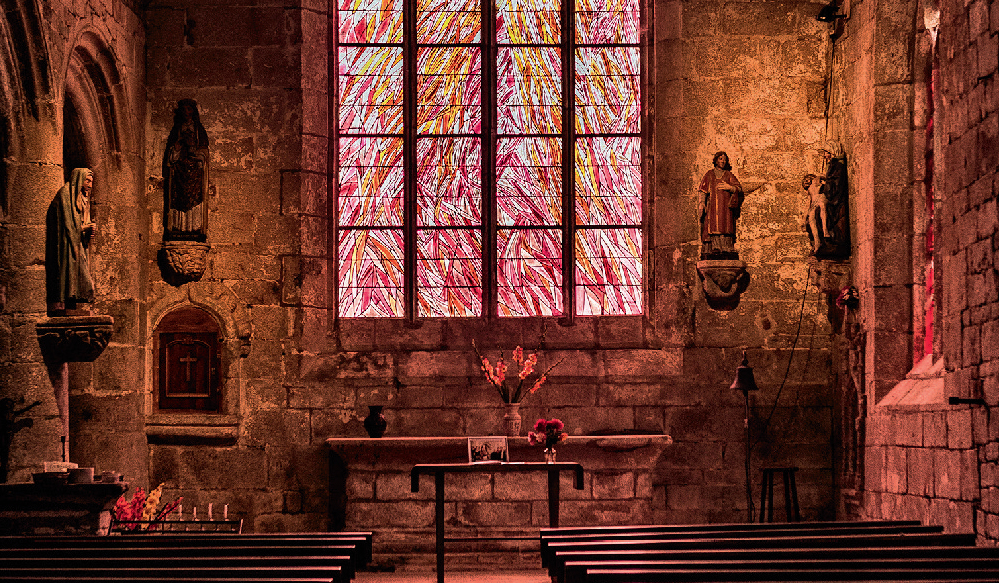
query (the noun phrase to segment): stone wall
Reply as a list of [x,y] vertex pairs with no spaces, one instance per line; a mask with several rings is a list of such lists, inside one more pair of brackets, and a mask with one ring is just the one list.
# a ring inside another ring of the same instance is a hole
[[[976,532],[984,543],[996,541],[996,430],[987,408],[996,402],[995,337],[995,261],[996,205],[993,185],[997,163],[997,117],[992,97],[997,56],[995,7],[985,2],[854,2],[836,47],[833,75],[832,121],[854,152],[852,203],[855,209],[856,254],[852,264],[861,298],[859,315],[842,340],[841,369],[854,374],[839,377],[841,395],[859,388],[856,463],[842,472],[861,493],[859,515],[875,518],[909,518],[942,525],[950,532]],[[922,258],[930,218],[933,222],[935,315],[932,353],[922,360],[928,270]],[[934,197],[932,218],[925,204],[930,187]]]
[[[745,348],[761,391],[752,395],[753,487],[758,501],[759,467],[795,465],[804,518],[830,518],[833,513],[834,404],[829,299],[808,284],[808,240],[798,225],[802,174],[814,170],[812,151],[826,143],[825,76],[830,55],[829,26],[814,20],[822,2],[661,1],[646,7],[647,52],[645,181],[646,315],[576,319],[569,327],[554,319],[388,321],[335,319],[330,300],[332,278],[329,227],[328,4],[314,0],[297,3],[163,0],[137,8],[114,2],[89,9],[77,22],[108,28],[128,98],[120,107],[136,142],[125,153],[131,173],[106,201],[107,237],[96,252],[100,285],[98,311],[112,314],[120,326],[106,355],[74,376],[74,435],[85,464],[123,471],[135,485],[166,484],[165,498],[184,495],[184,507],[227,504],[248,530],[316,530],[328,527],[328,453],[325,438],[361,435],[367,404],[385,404],[390,436],[492,434],[501,417],[498,398],[481,377],[470,341],[492,355],[520,344],[539,353],[542,365],[564,359],[522,411],[527,426],[540,416],[560,416],[573,435],[608,433],[669,433],[675,441],[653,466],[649,522],[737,521],[745,517],[742,395],[728,389]],[[210,141],[212,169],[208,221],[209,262],[201,280],[178,285],[165,281],[157,258],[162,238],[162,157],[176,102],[195,98]],[[154,327],[171,309],[188,305],[201,307],[217,319],[224,337],[224,410],[219,415],[161,414],[155,410]],[[753,190],[742,209],[737,247],[753,279],[737,308],[723,312],[708,308],[695,268],[698,252],[695,186],[717,150],[727,149],[742,183]],[[39,395],[52,390],[38,356],[32,325],[45,311],[36,290],[43,266],[29,251],[41,238],[36,210],[44,201],[9,171],[8,200],[18,200],[3,226],[18,234],[2,251],[8,296],[2,316],[12,329],[10,350],[0,360],[13,386],[31,386]],[[19,163],[40,168],[57,188],[60,173],[58,90],[41,102],[50,142],[25,144]],[[20,477],[53,452],[18,445]],[[68,54],[74,44],[52,25],[43,35],[60,54]],[[48,398],[46,415],[27,438],[53,434],[54,403]],[[594,518],[610,522],[631,518],[612,513]],[[53,3],[60,15],[78,3]]]
[[999,321],[995,251],[999,249],[998,222],[995,182],[999,165],[999,103],[996,98],[997,36],[999,29],[999,7],[979,1],[956,5],[941,2],[939,46],[941,99],[946,105],[940,127],[945,156],[945,175],[940,218],[940,254],[943,262],[942,287],[942,349],[946,364],[945,395],[967,398],[985,398],[985,407],[973,405],[972,444],[977,453],[978,469],[966,468],[961,480],[981,480],[976,501],[975,527],[980,539],[994,543],[999,540],[999,476],[996,471],[999,431],[988,409],[999,402]]

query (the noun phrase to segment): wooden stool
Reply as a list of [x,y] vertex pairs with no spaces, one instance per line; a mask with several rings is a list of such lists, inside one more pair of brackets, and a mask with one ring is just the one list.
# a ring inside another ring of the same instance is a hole
[[766,511],[766,522],[773,522],[773,506],[774,474],[781,473],[783,477],[783,482],[786,522],[800,522],[800,515],[795,478],[796,467],[782,467],[780,468],[762,468],[763,475],[761,485],[760,522],[764,522],[764,515]]

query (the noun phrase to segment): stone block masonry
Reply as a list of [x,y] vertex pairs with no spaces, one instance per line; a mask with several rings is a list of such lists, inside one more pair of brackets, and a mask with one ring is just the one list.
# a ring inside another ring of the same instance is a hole
[[[462,437],[391,437],[382,438],[330,438],[331,523],[334,528],[375,531],[376,554],[431,553],[434,529],[434,482],[432,476],[422,476],[418,493],[411,492],[410,471],[415,463],[451,463],[467,461],[467,440]],[[574,490],[570,472],[561,476],[560,525],[647,523],[653,507],[662,504],[650,486],[653,468],[672,440],[666,435],[634,435],[630,436],[570,436],[558,449],[559,460],[580,462],[584,468],[584,489]],[[445,528],[447,537],[486,537],[499,536],[536,537],[538,528],[548,525],[547,478],[542,473],[452,474],[445,478]],[[542,447],[529,447],[525,436],[509,438],[511,461],[542,461]],[[449,546],[449,551],[476,550],[478,542],[462,548]]]

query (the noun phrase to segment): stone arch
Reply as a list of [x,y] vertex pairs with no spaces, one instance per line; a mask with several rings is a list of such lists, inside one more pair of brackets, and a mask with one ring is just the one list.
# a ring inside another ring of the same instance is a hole
[[[95,173],[96,182],[108,186],[106,193],[115,190],[120,181],[123,162],[123,151],[133,151],[132,141],[133,132],[125,112],[127,101],[118,62],[106,43],[94,31],[85,30],[80,35],[68,59],[63,107],[63,113],[72,112],[76,119],[63,122],[78,122],[83,135],[80,146],[83,150],[82,158]],[[94,205],[101,205],[101,189],[97,188],[94,195]],[[67,167],[63,170],[67,173],[72,169]]]

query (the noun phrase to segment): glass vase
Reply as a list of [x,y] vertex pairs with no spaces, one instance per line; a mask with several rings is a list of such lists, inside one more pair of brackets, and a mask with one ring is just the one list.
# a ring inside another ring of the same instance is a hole
[[544,455],[546,463],[556,463],[556,451],[555,447],[546,447],[544,450]]

